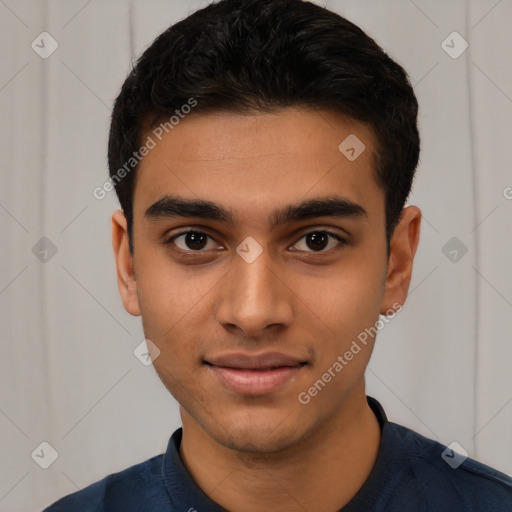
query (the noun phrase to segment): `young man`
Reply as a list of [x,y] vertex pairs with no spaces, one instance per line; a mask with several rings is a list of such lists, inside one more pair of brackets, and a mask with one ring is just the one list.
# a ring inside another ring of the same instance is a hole
[[421,213],[414,205],[404,208],[418,160],[417,102],[404,70],[355,25],[321,7],[301,0],[222,0],[197,12],[162,33],[144,53],[125,82],[114,108],[109,145],[110,176],[123,208],[112,216],[113,242],[120,293],[127,312],[141,317],[153,364],[163,383],[179,402],[183,426],[172,435],[166,453],[112,475],[54,504],[46,511],[112,511],[351,512],[456,511],[503,512],[512,510],[512,479],[469,458],[462,462],[453,450],[447,456],[458,463],[448,464],[443,456],[447,447],[387,420],[379,403],[365,394],[364,372],[372,351],[380,315],[393,316],[406,300],[419,234]]

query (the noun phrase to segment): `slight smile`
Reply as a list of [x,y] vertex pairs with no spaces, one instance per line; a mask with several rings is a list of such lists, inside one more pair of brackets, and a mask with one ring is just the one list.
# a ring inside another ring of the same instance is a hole
[[233,353],[211,357],[204,361],[221,383],[227,389],[238,394],[258,396],[267,394],[275,391],[282,386],[290,382],[307,363],[299,358],[279,353],[274,352],[255,355],[240,353]]

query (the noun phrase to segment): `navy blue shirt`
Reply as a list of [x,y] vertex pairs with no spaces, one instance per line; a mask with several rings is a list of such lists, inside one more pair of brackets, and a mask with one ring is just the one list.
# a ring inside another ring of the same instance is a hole
[[[377,459],[371,474],[356,495],[339,511],[351,512],[512,512],[512,478],[470,458],[463,460],[456,452],[405,427],[388,421],[383,409],[375,399],[368,397],[368,403],[379,420],[382,436]],[[94,484],[61,499],[42,512],[222,512],[226,510],[209,499],[195,483],[183,464],[179,453],[182,431],[180,427],[170,438],[166,452],[122,471],[108,476]]]

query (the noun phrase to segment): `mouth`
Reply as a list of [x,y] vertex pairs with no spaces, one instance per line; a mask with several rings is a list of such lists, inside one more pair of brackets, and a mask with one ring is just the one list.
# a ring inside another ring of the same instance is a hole
[[241,354],[232,354],[211,358],[203,362],[226,389],[237,394],[257,396],[272,393],[291,381],[308,363],[297,358],[277,353],[269,353],[256,356]]

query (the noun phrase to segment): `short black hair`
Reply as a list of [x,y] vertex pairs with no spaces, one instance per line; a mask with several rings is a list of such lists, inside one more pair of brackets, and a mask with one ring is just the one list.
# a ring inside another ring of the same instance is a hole
[[[296,0],[222,0],[210,4],[170,27],[157,37],[138,59],[123,85],[114,105],[108,147],[109,173],[127,221],[131,249],[133,253],[133,200],[139,154],[146,125],[154,126],[158,120],[175,118],[183,106],[194,105],[194,113],[220,111],[240,113],[269,112],[286,107],[302,107],[332,111],[369,125],[376,139],[375,178],[385,194],[386,237],[388,245],[410,191],[419,156],[420,143],[417,125],[418,103],[406,72],[371,38],[357,26],[336,13],[308,1]],[[173,126],[168,121],[166,131]]]

